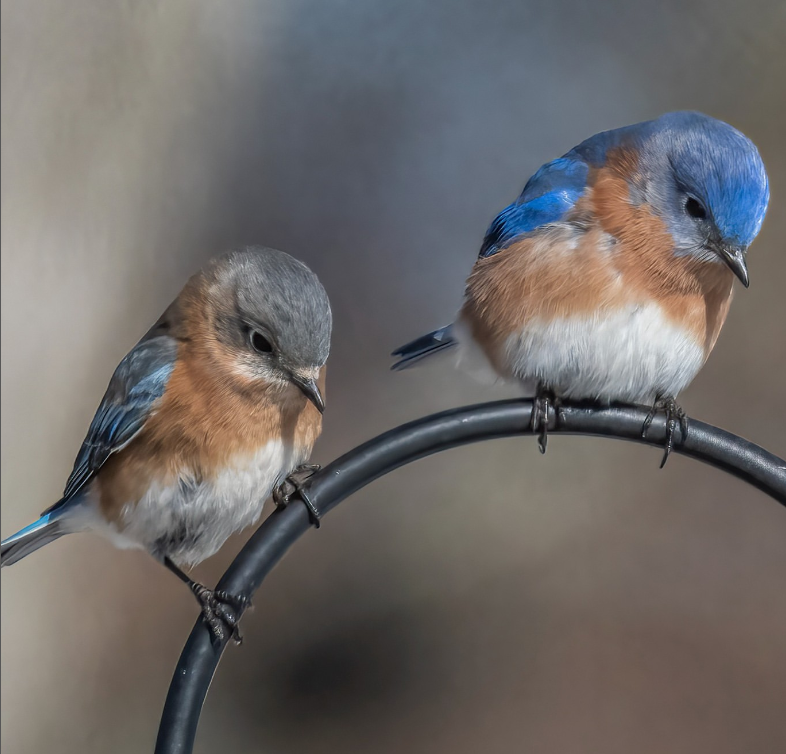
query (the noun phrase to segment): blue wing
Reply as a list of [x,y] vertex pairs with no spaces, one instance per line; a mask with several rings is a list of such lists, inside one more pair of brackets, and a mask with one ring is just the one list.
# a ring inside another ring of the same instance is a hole
[[589,167],[585,161],[573,153],[564,156],[544,165],[531,177],[517,201],[506,208],[493,221],[486,234],[479,254],[480,258],[489,257],[506,247],[517,238],[546,224],[559,221],[575,204],[585,191]]
[[136,436],[155,407],[156,402],[163,396],[177,356],[177,340],[169,335],[161,335],[140,341],[119,364],[91,424],[66,485],[63,498],[43,513],[47,514],[62,507],[84,487],[112,454],[123,448]]

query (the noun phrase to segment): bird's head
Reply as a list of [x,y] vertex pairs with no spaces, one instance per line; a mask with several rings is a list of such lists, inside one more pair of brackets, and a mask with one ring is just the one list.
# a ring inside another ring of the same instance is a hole
[[691,257],[702,261],[726,264],[747,288],[749,282],[746,255],[748,247],[758,234],[767,209],[769,194],[767,174],[757,148],[746,136],[727,124],[703,114],[692,112],[675,112],[627,129],[639,156],[637,175],[632,178],[631,197],[633,201],[645,202],[664,223],[674,241],[674,254],[679,257]]
[[283,252],[263,247],[248,247],[229,252],[213,261],[204,272],[204,294],[210,303],[207,330],[215,341],[222,363],[243,386],[272,386],[288,394],[293,388],[305,395],[321,413],[324,409],[324,402],[319,385],[321,373],[329,354],[332,318],[328,297],[317,276],[304,264]]

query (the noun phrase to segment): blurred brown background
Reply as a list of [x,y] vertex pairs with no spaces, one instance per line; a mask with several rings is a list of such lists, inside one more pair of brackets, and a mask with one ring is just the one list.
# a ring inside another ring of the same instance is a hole
[[[504,396],[442,366],[399,374],[388,373],[390,349],[452,317],[484,230],[538,166],[593,133],[683,107],[702,110],[735,124],[759,145],[771,177],[772,207],[751,256],[752,287],[739,293],[712,359],[683,399],[690,413],[786,454],[786,298],[786,101],[786,5],[780,0],[628,3],[415,0],[354,2],[164,0],[129,3],[6,0],[2,6],[2,533],[11,534],[58,497],[80,441],[116,363],[175,295],[187,276],[216,251],[249,241],[282,248],[305,260],[322,277],[336,312],[325,428],[315,456],[322,463],[392,425],[444,408]],[[786,512],[766,496],[712,469],[675,456],[661,473],[657,451],[616,442],[554,437],[544,458],[532,439],[487,443],[425,460],[382,479],[345,504],[302,540],[269,578],[244,621],[246,644],[228,651],[206,703],[197,752],[484,752],[725,753],[786,751]],[[2,574],[2,745],[4,753],[150,752],[173,666],[198,610],[183,585],[143,554],[116,551],[96,536],[64,539]],[[242,543],[240,537],[196,571],[209,584],[217,579]]]

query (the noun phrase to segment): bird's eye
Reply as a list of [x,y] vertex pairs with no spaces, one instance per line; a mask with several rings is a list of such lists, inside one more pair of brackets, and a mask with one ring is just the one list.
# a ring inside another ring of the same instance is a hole
[[250,337],[250,343],[255,350],[260,353],[269,353],[273,351],[273,347],[269,340],[258,330],[251,330]]
[[705,219],[707,215],[706,210],[699,201],[692,197],[689,197],[685,202],[685,212],[691,217],[695,219]]

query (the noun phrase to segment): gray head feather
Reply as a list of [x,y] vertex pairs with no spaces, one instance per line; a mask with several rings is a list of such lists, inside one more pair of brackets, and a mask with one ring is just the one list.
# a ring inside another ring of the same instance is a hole
[[318,278],[306,265],[283,252],[266,247],[246,247],[231,251],[215,259],[205,271],[206,278],[220,296],[232,299],[223,301],[216,326],[222,339],[238,346],[239,325],[259,329],[271,342],[285,367],[296,370],[307,370],[323,366],[328,358],[332,323],[332,316],[328,297]]

